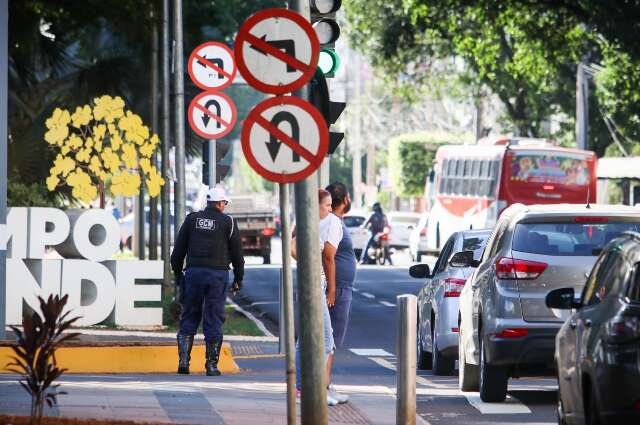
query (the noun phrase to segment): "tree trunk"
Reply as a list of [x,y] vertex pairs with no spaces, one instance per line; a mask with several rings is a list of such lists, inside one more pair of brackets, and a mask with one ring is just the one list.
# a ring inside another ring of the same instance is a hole
[[103,209],[105,208],[105,191],[104,182],[100,181],[98,191],[99,189],[100,203],[100,208]]
[[[159,108],[158,83],[159,78],[158,31],[156,6],[152,3],[150,13],[154,22],[152,31],[151,50],[151,76],[150,80],[151,124],[153,133],[157,135],[159,131],[158,124],[158,112]],[[158,197],[150,197],[149,202],[150,211],[149,226],[149,259],[154,260],[158,260]],[[157,166],[157,155],[153,154],[151,163]]]

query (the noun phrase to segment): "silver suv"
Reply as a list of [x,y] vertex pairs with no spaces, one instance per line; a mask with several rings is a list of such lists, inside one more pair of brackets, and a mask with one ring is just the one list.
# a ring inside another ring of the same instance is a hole
[[479,264],[463,252],[456,254],[450,263],[478,267],[465,286],[460,297],[459,385],[462,391],[480,391],[481,400],[488,402],[503,401],[506,397],[509,377],[553,375],[555,336],[569,313],[546,308],[545,297],[553,289],[571,286],[580,294],[596,258],[607,243],[624,231],[640,231],[640,208],[606,205],[539,205],[525,206],[517,203],[504,211],[490,236]]

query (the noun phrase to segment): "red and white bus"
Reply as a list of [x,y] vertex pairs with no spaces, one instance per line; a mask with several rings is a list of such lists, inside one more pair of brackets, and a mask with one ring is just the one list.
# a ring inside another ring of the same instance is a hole
[[427,184],[426,195],[430,211],[427,228],[427,244],[429,253],[436,253],[453,232],[461,230],[491,228],[496,222],[502,210],[513,203],[532,204],[575,203],[594,203],[596,199],[596,155],[590,151],[557,147],[552,142],[541,139],[499,137],[482,139],[475,145],[448,145],[438,148]]

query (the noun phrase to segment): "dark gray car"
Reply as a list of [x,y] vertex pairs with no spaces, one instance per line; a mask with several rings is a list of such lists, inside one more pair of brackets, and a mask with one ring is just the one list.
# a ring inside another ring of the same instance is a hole
[[582,292],[580,299],[576,302],[574,288],[563,288],[552,291],[546,296],[547,306],[557,309],[573,309],[573,313],[560,329],[556,338],[555,358],[558,372],[559,391],[558,414],[560,424],[640,424],[640,234],[628,232],[613,240],[599,257]]
[[484,251],[481,263],[465,286],[460,297],[460,323],[459,364],[460,386],[463,391],[479,390],[481,399],[488,402],[503,401],[506,396],[509,377],[546,376],[555,374],[553,361],[556,334],[567,317],[567,312],[553,311],[546,306],[545,297],[551,290],[568,286],[580,293],[598,256],[605,245],[625,230],[640,230],[640,208],[606,205],[571,205],[567,204],[526,206],[517,204],[505,210],[497,223]]

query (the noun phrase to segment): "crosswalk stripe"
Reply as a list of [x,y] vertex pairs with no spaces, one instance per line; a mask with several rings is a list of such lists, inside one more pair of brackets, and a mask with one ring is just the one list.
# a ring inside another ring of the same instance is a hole
[[395,307],[396,305],[387,301],[380,301],[380,305],[381,304],[388,307]]
[[[449,385],[435,383],[423,377],[418,375],[415,382],[428,388],[416,388],[416,395],[437,396],[464,396],[470,404],[482,414],[527,414],[532,412],[529,408],[516,399],[508,395],[506,400],[501,403],[489,403],[483,402],[480,398],[479,393],[462,392],[457,388],[453,388]],[[396,371],[396,365],[387,359],[378,357],[368,357],[375,363],[389,370]]]
[[481,400],[479,393],[462,393],[471,405],[483,414],[526,414],[531,413],[530,409],[516,399],[508,395],[505,401],[501,403],[486,403]]
[[362,295],[367,298],[372,299],[376,297],[372,294],[366,292],[362,292]]
[[357,355],[364,356],[392,356],[394,355],[390,353],[385,350],[377,348],[351,348],[350,351]]

